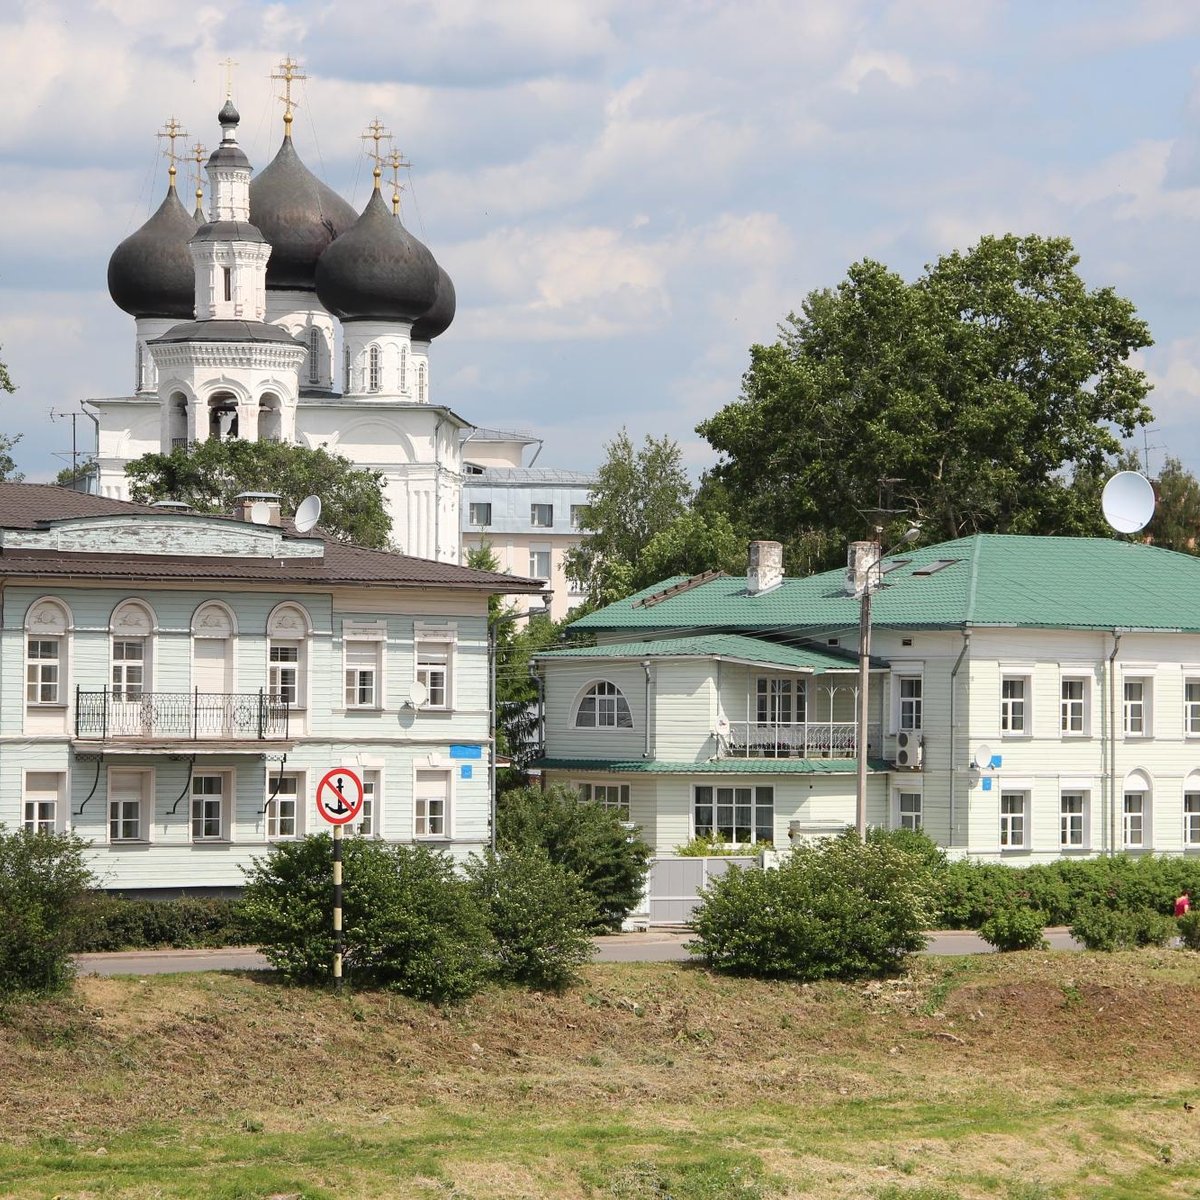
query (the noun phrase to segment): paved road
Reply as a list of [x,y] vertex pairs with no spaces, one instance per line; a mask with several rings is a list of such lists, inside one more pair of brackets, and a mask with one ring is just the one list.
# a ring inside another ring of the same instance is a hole
[[[104,975],[135,975],[222,970],[268,970],[267,961],[252,948],[227,948],[214,950],[171,950],[79,955],[76,960],[80,973]],[[596,962],[636,962],[683,961],[690,957],[684,948],[691,935],[686,932],[657,930],[644,933],[624,933],[596,939]],[[991,952],[991,948],[977,935],[968,931],[944,931],[931,934],[926,953],[944,956]],[[1047,929],[1047,937],[1053,949],[1080,949],[1065,929]]]

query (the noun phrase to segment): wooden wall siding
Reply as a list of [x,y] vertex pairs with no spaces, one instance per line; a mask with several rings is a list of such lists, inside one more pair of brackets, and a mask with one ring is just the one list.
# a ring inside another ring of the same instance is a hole
[[[395,590],[296,593],[170,587],[134,590],[93,586],[49,588],[8,587],[3,594],[3,627],[0,631],[0,824],[20,825],[24,771],[47,770],[65,774],[69,799],[63,815],[78,813],[96,778],[96,763],[75,760],[70,743],[75,686],[97,691],[110,684],[110,618],[115,605],[128,598],[141,599],[152,609],[156,623],[148,691],[192,690],[192,615],[202,601],[219,598],[233,610],[237,621],[235,690],[252,693],[268,685],[267,621],[271,610],[284,600],[306,608],[314,630],[308,642],[306,722],[295,722],[285,771],[304,773],[303,832],[327,828],[316,815],[312,791],[327,769],[340,765],[380,771],[382,835],[389,840],[413,839],[413,789],[417,768],[451,772],[451,840],[434,843],[461,859],[488,840],[486,598]],[[264,805],[268,794],[266,770],[278,771],[278,762],[264,762],[259,753],[271,746],[255,743],[247,754],[198,756],[197,769],[235,769],[236,799],[229,843],[193,845],[190,830],[190,794],[170,813],[187,781],[187,761],[161,756],[107,754],[95,793],[80,815],[68,817],[78,833],[94,842],[88,855],[108,887],[239,886],[252,857],[266,852]],[[25,610],[43,594],[62,597],[73,615],[64,690],[67,706],[36,713],[41,723],[27,721],[25,701]],[[385,707],[380,713],[345,714],[342,646],[343,600],[353,605],[353,620],[386,622]],[[414,626],[448,622],[456,626],[451,711],[406,713],[400,706],[415,679]],[[108,845],[108,768],[113,765],[153,767],[156,793],[149,845]],[[481,746],[480,759],[450,758],[454,743]],[[471,779],[461,777],[464,763],[471,767]]]
[[[555,747],[553,753],[576,758],[643,758],[646,741],[646,692],[645,673],[638,663],[618,663],[609,665],[587,660],[565,661],[546,663],[546,741]],[[588,686],[603,680],[610,681],[620,688],[629,705],[634,728],[577,728],[574,723],[578,703]]]

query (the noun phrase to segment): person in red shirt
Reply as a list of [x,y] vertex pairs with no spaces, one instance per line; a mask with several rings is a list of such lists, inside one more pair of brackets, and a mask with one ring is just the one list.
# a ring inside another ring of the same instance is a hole
[[1190,909],[1190,892],[1186,888],[1179,897],[1175,900],[1174,911],[1174,915],[1177,919],[1187,914]]

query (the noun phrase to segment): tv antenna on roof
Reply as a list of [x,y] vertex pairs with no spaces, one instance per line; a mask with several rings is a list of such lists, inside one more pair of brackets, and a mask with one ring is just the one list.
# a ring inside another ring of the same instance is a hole
[[1102,510],[1107,523],[1118,533],[1132,534],[1141,531],[1153,517],[1156,501],[1153,486],[1146,477],[1135,471],[1122,471],[1113,475],[1106,484],[1102,493]]

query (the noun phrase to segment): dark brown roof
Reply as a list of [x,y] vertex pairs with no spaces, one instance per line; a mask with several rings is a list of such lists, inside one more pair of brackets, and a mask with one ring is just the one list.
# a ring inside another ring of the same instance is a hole
[[[196,579],[332,586],[419,586],[509,594],[542,592],[545,586],[538,581],[351,545],[331,539],[317,530],[296,540],[325,542],[324,557],[258,558],[231,558],[223,556],[87,553],[39,549],[7,549],[0,551],[0,577],[35,576],[44,578],[128,581]],[[51,485],[0,483],[0,528],[33,529],[46,522],[76,518],[146,515],[180,517],[204,521],[235,519],[201,514],[184,514],[77,492]],[[286,541],[293,535],[282,529]]]

